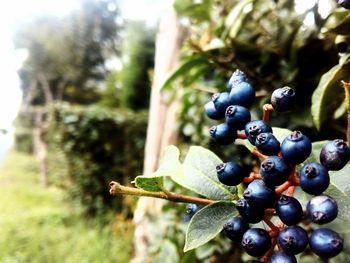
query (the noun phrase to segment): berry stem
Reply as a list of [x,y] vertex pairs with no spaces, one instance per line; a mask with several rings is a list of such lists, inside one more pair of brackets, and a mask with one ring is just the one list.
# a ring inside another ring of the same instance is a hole
[[292,196],[294,195],[295,190],[296,186],[290,186],[287,190],[287,191],[286,195],[291,197]]
[[261,179],[261,178],[260,174],[259,174],[252,172],[251,172],[249,176],[244,178],[243,181],[245,183],[249,183],[255,180],[256,179]]
[[252,154],[263,160],[267,159],[269,157],[265,155],[258,151],[256,147],[253,147],[251,151]]
[[238,139],[247,139],[247,138],[246,134],[242,133],[238,133],[237,136]]
[[342,83],[345,93],[345,100],[347,111],[347,143],[349,147],[350,145],[350,83],[343,81],[340,82]]
[[274,109],[272,105],[270,104],[264,104],[263,107],[263,113],[262,120],[266,122],[269,122],[270,117],[270,113],[274,111]]
[[276,247],[277,241],[277,236],[271,236],[271,247],[261,258],[262,262],[267,263],[268,263],[270,258],[271,258],[271,257],[273,253],[275,245]]
[[279,228],[271,221],[269,217],[265,216],[264,215],[264,219],[263,219],[265,223],[269,226],[271,230],[271,231],[272,236],[274,234],[278,234],[279,230]]
[[124,186],[115,181],[111,181],[109,185],[110,185],[110,189],[109,191],[111,195],[126,195],[143,196],[157,198],[164,199],[175,202],[192,203],[198,204],[201,205],[206,205],[214,203],[216,201],[197,197],[183,195],[171,192],[165,192],[161,191],[157,192],[151,192],[136,188]]
[[286,181],[286,182],[279,186],[275,188],[275,191],[278,196],[279,196],[285,191],[292,185],[290,181]]

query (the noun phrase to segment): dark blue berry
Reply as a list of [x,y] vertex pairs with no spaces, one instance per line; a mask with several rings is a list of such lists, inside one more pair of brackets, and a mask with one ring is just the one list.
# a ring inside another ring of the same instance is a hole
[[225,122],[230,126],[235,129],[240,130],[244,129],[245,125],[251,120],[251,116],[250,111],[246,108],[242,106],[236,105],[232,105],[228,107],[227,107],[225,115]]
[[245,170],[238,164],[234,162],[229,162],[218,165],[217,167],[216,167],[218,179],[221,183],[229,186],[233,186],[237,185],[241,183],[246,174]]
[[255,144],[255,145],[259,151],[265,155],[277,155],[280,151],[280,143],[272,133],[261,133],[256,137]]
[[281,158],[277,156],[270,156],[262,162],[260,168],[260,176],[261,174],[263,180],[267,185],[271,186],[275,186],[280,185],[288,180],[289,177],[291,172],[291,167]]
[[234,71],[229,80],[227,86],[229,90],[230,90],[239,84],[239,83],[244,82],[248,82],[248,79],[245,73],[242,71],[238,69]]
[[320,228],[313,231],[310,237],[309,243],[310,243],[311,250],[317,255],[322,258],[330,258],[334,257],[340,253],[343,249],[343,240],[339,235],[339,234],[332,230],[327,228]]
[[236,204],[236,208],[239,213],[246,222],[256,224],[254,223],[258,223],[263,219],[264,215],[264,210],[260,208],[254,207],[250,205],[249,204],[246,199],[239,199]]
[[261,209],[270,208],[268,207],[273,207],[275,202],[276,198],[275,190],[271,188],[264,183],[264,181],[259,179],[260,180],[255,180],[250,183],[244,192],[243,195],[250,205],[254,207],[258,207]]
[[271,239],[267,231],[263,229],[259,228],[249,228],[244,234],[242,240],[242,245],[246,252],[250,255],[256,257],[260,257],[262,256],[270,249],[271,245]]
[[287,162],[294,165],[299,164],[306,160],[309,155],[310,155],[312,147],[311,140],[310,142],[309,138],[304,135],[299,131],[294,131],[291,135],[287,136],[283,141],[281,145],[281,152],[283,157],[286,161]]
[[229,99],[231,105],[239,105],[248,108],[252,105],[255,99],[255,91],[253,87],[247,82],[241,82],[234,86],[233,86],[230,92]]
[[338,4],[342,7],[346,9],[350,9],[350,0],[338,0]]
[[201,207],[196,204],[188,204],[186,207],[186,213],[191,217],[201,209]]
[[278,238],[278,242],[285,253],[295,255],[300,253],[304,251],[307,246],[308,242],[308,236],[306,231],[301,227],[297,225],[293,226],[290,226],[283,229],[279,232]]
[[312,222],[319,224],[323,224],[328,223],[332,221],[337,217],[338,213],[338,207],[337,203],[334,199],[329,196],[325,195],[320,195],[312,198],[308,203],[306,209],[307,207],[307,213]]
[[291,88],[286,86],[275,90],[272,94],[271,99],[271,103],[274,109],[279,112],[284,112],[290,110],[295,103],[295,91]]
[[268,263],[297,263],[296,257],[294,255],[290,255],[282,251],[279,251],[272,255]]
[[226,111],[226,108],[230,105],[229,94],[228,92],[224,92],[220,93],[217,93],[212,96],[212,100],[216,110],[222,116],[224,116]]
[[249,229],[249,225],[248,224],[242,217],[238,216],[231,218],[224,224],[223,229],[227,237],[236,242],[241,242],[242,240],[243,234]]
[[276,212],[280,219],[285,225],[289,226],[298,224],[301,220],[303,215],[303,211],[302,207],[300,203],[296,198],[284,195],[281,195],[275,206]]
[[329,175],[327,169],[322,165],[318,163],[314,162],[313,163],[309,163],[304,166],[300,171],[300,185],[303,190],[304,191],[309,194],[316,195],[318,195],[325,191],[328,188],[330,181]]
[[215,120],[219,120],[223,118],[224,118],[224,114],[222,114],[218,111],[216,109],[213,101],[210,101],[206,103],[204,107],[206,113],[208,117]]
[[245,129],[245,133],[248,139],[251,144],[255,145],[255,142],[258,135],[262,133],[272,133],[272,127],[262,120],[255,120],[246,124]]
[[234,142],[237,136],[237,131],[228,126],[226,123],[224,123],[214,126],[212,126],[209,131],[211,136],[214,140],[216,142],[221,145],[226,145],[230,144]]
[[334,140],[329,142],[325,145],[323,147],[320,154],[320,161],[323,166],[328,170],[334,170],[336,171],[342,169],[348,162],[350,158],[350,150],[346,143],[342,140],[340,139],[336,139]]

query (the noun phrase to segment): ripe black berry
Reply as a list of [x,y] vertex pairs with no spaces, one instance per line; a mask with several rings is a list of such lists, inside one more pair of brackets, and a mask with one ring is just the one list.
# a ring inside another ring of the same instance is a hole
[[259,228],[251,228],[246,231],[243,236],[242,241],[242,245],[246,252],[250,255],[255,257],[259,257],[264,255],[269,249],[271,246],[271,240],[269,235],[267,231],[263,229]]
[[290,226],[283,229],[279,232],[278,241],[278,242],[281,247],[287,254],[291,254],[295,255],[304,251],[308,243],[308,236],[305,230],[301,227],[297,225],[293,226]]
[[216,142],[221,145],[226,145],[230,144],[234,142],[237,136],[237,131],[228,126],[226,123],[224,123],[214,126],[212,126],[209,131],[211,136],[214,140]]
[[213,101],[210,101],[206,103],[204,107],[206,113],[208,117],[215,120],[219,120],[223,118],[224,116],[224,114],[220,114],[216,109]]
[[264,215],[264,210],[258,207],[254,207],[249,204],[246,199],[239,199],[236,204],[236,208],[239,213],[243,218],[246,222],[255,224],[256,223],[260,222],[263,219]]
[[297,261],[294,255],[290,255],[282,251],[279,251],[272,255],[272,256],[268,262],[269,263],[297,263]]
[[255,145],[260,152],[266,155],[270,155],[269,156],[273,155],[277,155],[280,151],[280,143],[272,133],[261,133],[256,137],[255,144]]
[[313,163],[309,163],[304,166],[300,171],[300,185],[303,190],[304,191],[309,194],[316,195],[318,195],[325,191],[328,188],[330,181],[329,175],[327,169],[322,165],[318,163],[314,162]]
[[316,254],[322,258],[330,258],[335,256],[339,254],[343,249],[343,240],[339,235],[339,234],[332,230],[327,228],[321,228],[314,230],[310,237],[310,246],[312,251]]
[[242,71],[238,69],[234,71],[229,80],[227,85],[229,90],[230,90],[236,86],[240,83],[243,82],[247,82],[248,80],[246,74]]
[[253,180],[248,186],[244,192],[243,195],[250,205],[254,207],[258,207],[261,209],[263,209],[271,207],[274,205],[276,198],[275,190],[269,187],[265,184],[263,180]]
[[236,163],[232,162],[228,162],[218,165],[216,168],[217,172],[218,180],[222,183],[229,186],[234,186],[240,184],[245,176],[246,173],[242,167]]
[[294,131],[291,135],[287,136],[283,141],[281,145],[281,152],[283,157],[286,161],[287,162],[294,165],[299,164],[306,160],[306,158],[310,155],[312,146],[310,140],[304,135],[299,131]]
[[224,224],[223,229],[227,237],[236,242],[241,242],[242,240],[243,234],[249,229],[249,225],[248,224],[242,217],[238,216],[231,218]]
[[276,212],[280,219],[283,223],[289,226],[298,224],[302,218],[303,214],[303,210],[301,205],[299,201],[296,198],[284,195],[281,195],[275,206]]
[[188,204],[186,207],[186,213],[191,217],[200,210],[200,207],[196,204]]
[[227,107],[225,115],[225,121],[228,125],[237,130],[241,130],[244,129],[245,125],[251,120],[251,116],[250,111],[246,108],[242,106],[236,105],[232,105],[228,107]]
[[262,133],[272,133],[272,127],[262,120],[255,120],[246,124],[245,129],[245,133],[248,139],[251,144],[255,145],[255,142],[258,135]]
[[263,180],[267,185],[271,186],[275,186],[280,185],[286,181],[287,181],[290,175],[291,169],[291,167],[281,158],[277,156],[270,156],[262,162],[260,168],[260,176],[261,174]]
[[290,110],[295,103],[295,91],[291,88],[286,86],[275,90],[272,94],[271,99],[271,103],[275,110],[279,112],[282,112]]
[[237,84],[238,85],[233,86],[230,92],[229,99],[231,105],[238,105],[243,106],[249,108],[253,103],[255,99],[255,91],[253,87],[249,83],[244,81]]
[[350,150],[346,143],[342,140],[340,139],[336,139],[334,140],[329,142],[325,145],[323,147],[320,154],[320,161],[323,166],[328,170],[334,170],[336,171],[342,169],[348,162],[350,158]]
[[348,0],[338,0],[338,4],[342,7],[346,9],[350,9],[350,1]]
[[325,195],[319,195],[321,196],[316,196],[311,199],[308,203],[306,209],[307,207],[307,213],[312,222],[319,224],[323,224],[328,223],[332,221],[337,217],[338,213],[338,208],[337,204],[335,200],[329,196]]
[[229,97],[229,93],[227,92],[223,92],[221,93],[217,93],[212,96],[212,100],[215,107],[215,108],[220,115],[223,116],[225,115],[226,108],[230,105]]

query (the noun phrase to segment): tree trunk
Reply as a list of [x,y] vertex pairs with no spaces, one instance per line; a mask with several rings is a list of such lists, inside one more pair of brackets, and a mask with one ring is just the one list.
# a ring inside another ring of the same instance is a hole
[[[162,16],[156,42],[155,65],[155,72],[151,94],[149,118],[145,151],[144,168],[144,174],[149,174],[153,172],[157,169],[161,152],[164,147],[170,144],[175,144],[177,136],[176,123],[176,114],[178,107],[178,99],[170,100],[170,94],[166,91],[161,91],[161,86],[169,75],[178,65],[180,52],[184,39],[185,34],[184,29],[179,26],[175,11],[172,7]],[[134,262],[151,262],[148,251],[150,236],[149,223],[152,216],[158,216],[162,205],[163,201],[143,197],[139,199],[137,207],[134,216],[135,231],[134,240]]]
[[42,186],[46,187],[48,184],[48,144],[46,139],[46,135],[47,129],[45,119],[45,114],[44,112],[39,110],[39,111],[35,113],[35,125],[33,131],[33,133],[34,151],[39,163],[39,181]]

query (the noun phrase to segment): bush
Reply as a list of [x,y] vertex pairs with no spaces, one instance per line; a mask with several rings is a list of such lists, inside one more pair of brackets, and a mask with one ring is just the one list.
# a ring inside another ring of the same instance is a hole
[[49,140],[53,142],[50,146],[51,151],[55,149],[62,151],[65,160],[66,168],[66,177],[60,179],[68,189],[70,196],[82,204],[85,211],[90,214],[96,214],[112,207],[120,212],[129,213],[131,210],[123,206],[123,201],[120,199],[111,198],[108,189],[108,184],[111,180],[115,180],[126,183],[132,181],[135,176],[141,173],[142,169],[146,131],[147,117],[147,113],[134,113],[127,111],[105,109],[96,107],[75,107],[64,104],[56,104],[49,110]]

